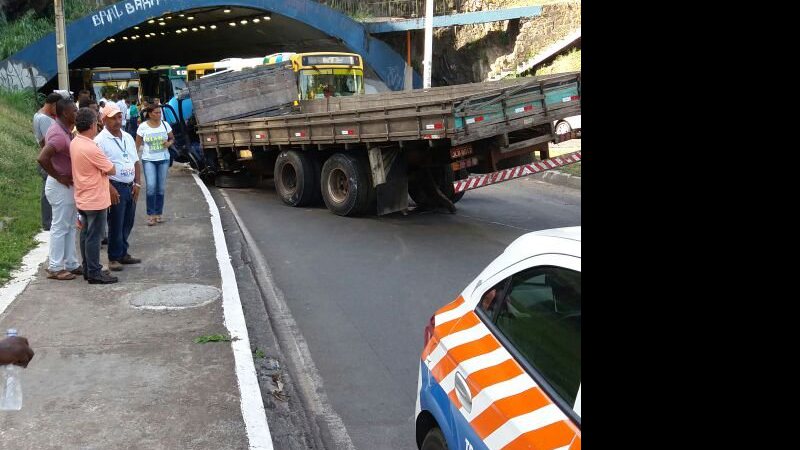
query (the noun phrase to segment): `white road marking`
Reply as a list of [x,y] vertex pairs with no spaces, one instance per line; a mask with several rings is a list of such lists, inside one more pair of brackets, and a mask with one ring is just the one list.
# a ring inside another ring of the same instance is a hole
[[197,174],[193,173],[194,180],[201,190],[208,204],[210,213],[217,259],[221,274],[224,317],[224,322],[232,340],[231,345],[234,356],[236,373],[240,392],[240,403],[249,443],[249,448],[253,450],[273,450],[273,444],[257,378],[237,283],[227,248],[219,211],[212,196]]

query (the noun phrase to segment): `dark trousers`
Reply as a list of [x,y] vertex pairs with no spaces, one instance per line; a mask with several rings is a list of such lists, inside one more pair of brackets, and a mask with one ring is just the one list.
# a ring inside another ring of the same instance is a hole
[[120,261],[127,254],[129,246],[128,241],[134,222],[136,205],[133,200],[132,191],[132,185],[110,180],[111,183],[120,195],[120,202],[115,205],[112,204],[108,213],[108,257],[110,261]]
[[48,174],[40,167],[42,166],[37,166],[39,172],[42,177],[43,182],[42,186],[40,202],[41,212],[41,221],[42,229],[46,230],[50,230],[52,219],[52,209],[50,204],[46,197],[45,192],[45,186]]
[[100,251],[103,229],[103,225],[107,220],[107,210],[90,211],[78,210],[81,217],[82,227],[80,235],[80,248],[84,273],[90,279],[100,277],[102,268],[100,261]]
[[137,121],[138,117],[133,117],[128,120],[127,125],[126,124],[127,129],[126,131],[130,134],[135,137],[136,136],[136,132],[138,128],[138,124]]

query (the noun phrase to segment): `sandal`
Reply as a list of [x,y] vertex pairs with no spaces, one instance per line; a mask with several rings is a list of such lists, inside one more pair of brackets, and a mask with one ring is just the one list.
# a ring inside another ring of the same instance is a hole
[[164,222],[161,215],[157,215],[156,214],[155,219],[157,223],[161,223]]
[[57,272],[49,271],[51,270],[46,270],[47,274],[48,274],[47,279],[63,280],[71,280],[75,278],[75,275],[66,270],[62,270]]
[[147,220],[147,224],[148,226],[152,226],[156,224],[156,220],[155,216],[148,216]]

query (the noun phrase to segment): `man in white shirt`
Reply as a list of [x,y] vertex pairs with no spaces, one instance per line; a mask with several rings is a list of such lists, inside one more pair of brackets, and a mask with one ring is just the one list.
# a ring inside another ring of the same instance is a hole
[[140,184],[142,169],[137,153],[134,140],[131,135],[122,130],[122,114],[116,103],[109,102],[102,112],[104,119],[104,129],[95,137],[95,141],[114,165],[117,173],[109,177],[110,185],[111,205],[108,216],[108,249],[109,269],[113,271],[123,270],[123,265],[140,263],[140,259],[132,257],[128,251],[129,247],[128,238],[133,227],[135,216],[136,204],[141,188]]

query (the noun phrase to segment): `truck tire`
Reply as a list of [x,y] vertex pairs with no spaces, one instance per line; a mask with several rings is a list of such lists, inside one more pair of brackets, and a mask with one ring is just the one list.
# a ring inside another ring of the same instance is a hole
[[[421,168],[409,177],[409,194],[411,198],[417,206],[427,209],[432,209],[438,207],[450,207],[443,202],[438,193],[434,192],[438,188],[442,195],[453,204],[459,201],[463,197],[464,192],[455,194],[453,184],[455,180],[465,178],[469,175],[465,169],[459,170],[456,175],[450,166],[446,165],[441,167]],[[436,188],[431,187],[424,170],[430,170],[430,175],[433,179]]]
[[309,155],[296,150],[282,151],[278,156],[274,168],[274,182],[276,190],[284,203],[290,206],[305,206],[312,203],[319,188],[314,175],[314,165]]
[[[465,169],[461,169],[457,172],[453,172],[451,168],[447,167],[452,177],[448,178],[446,181],[452,186],[455,181],[464,179],[469,176],[469,172]],[[456,193],[453,191],[453,196],[449,199],[455,204],[464,196],[465,192]],[[454,187],[451,187],[448,189],[454,189]]]
[[323,200],[327,208],[335,214],[342,216],[352,216],[367,212],[375,200],[376,196],[369,175],[366,163],[363,158],[358,158],[348,154],[338,153],[331,156],[322,167],[321,176],[321,187]]
[[246,171],[235,172],[219,173],[214,177],[214,185],[221,188],[250,188],[254,183],[253,177],[247,172]]

